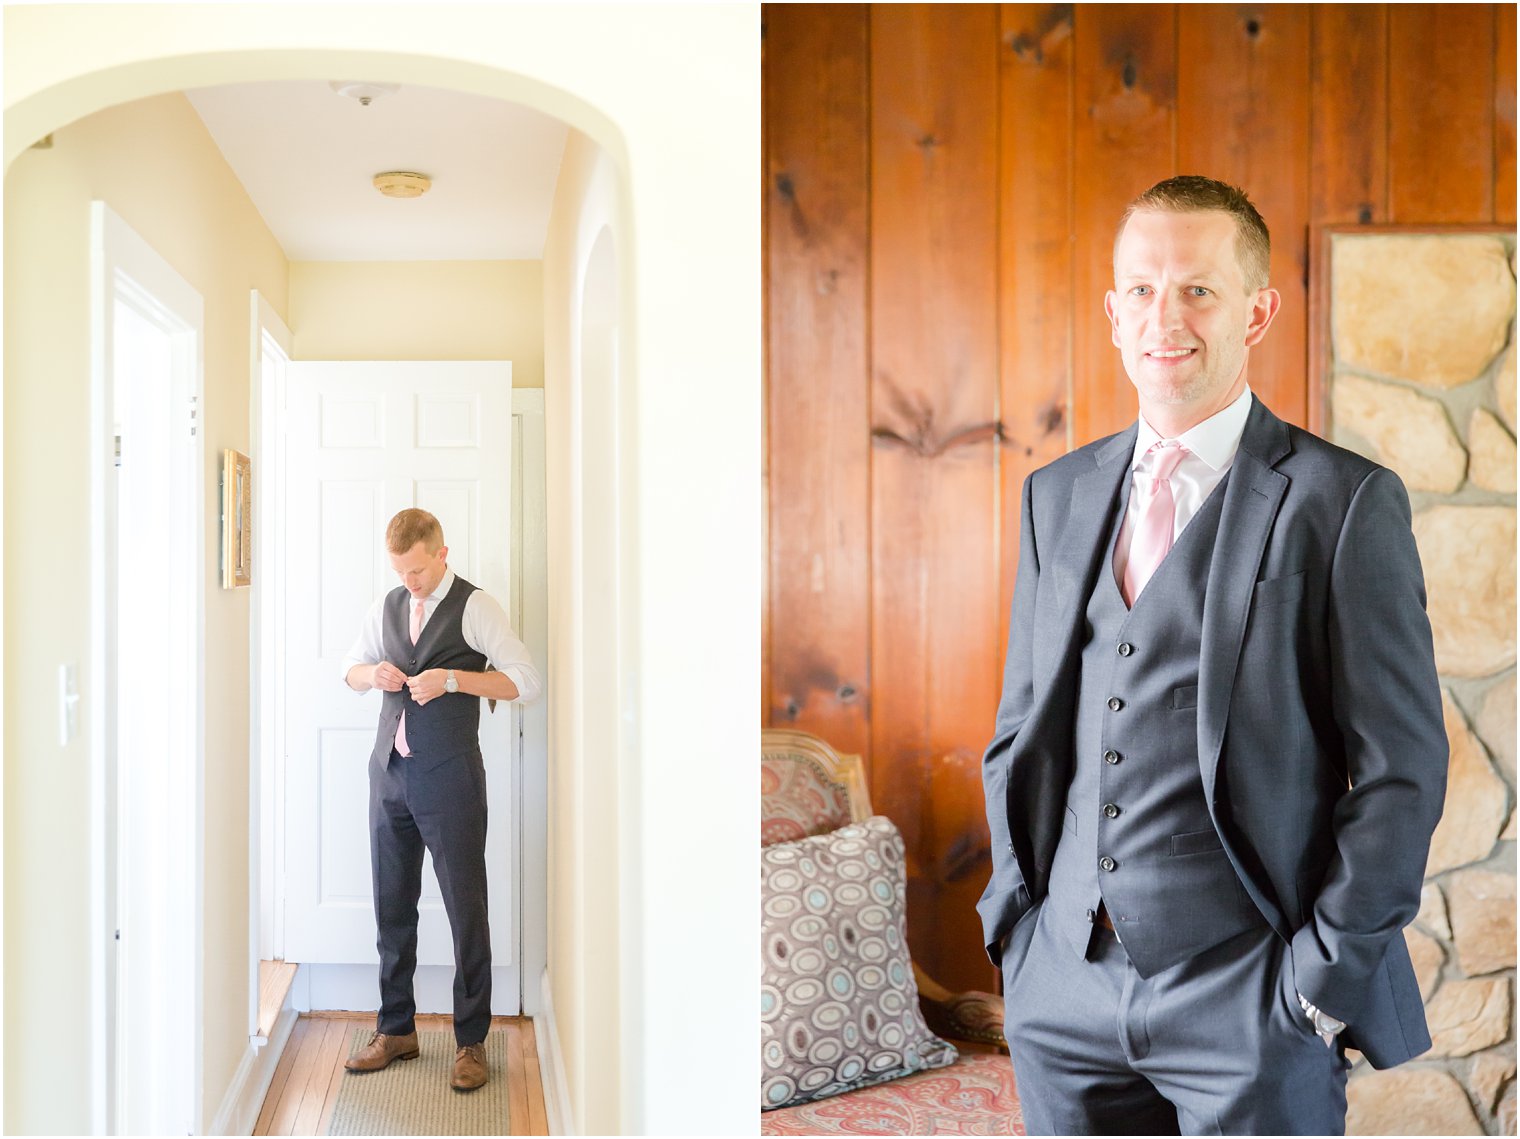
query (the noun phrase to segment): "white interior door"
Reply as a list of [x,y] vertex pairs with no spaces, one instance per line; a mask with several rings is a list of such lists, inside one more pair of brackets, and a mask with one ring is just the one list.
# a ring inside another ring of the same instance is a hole
[[[306,964],[375,965],[378,961],[370,875],[367,766],[380,707],[379,692],[356,695],[343,684],[339,668],[373,600],[398,585],[383,544],[384,527],[398,510],[416,505],[439,517],[453,570],[507,604],[511,594],[511,367],[504,362],[291,362],[288,373],[285,560],[285,959]],[[498,705],[494,714],[481,707],[481,742],[487,776],[489,821],[487,852],[494,975],[493,1012],[516,1012],[520,1006],[518,812],[521,735],[517,705]],[[454,953],[430,857],[425,865],[419,924],[418,966],[452,966]],[[450,1011],[425,1007],[429,1000],[419,984],[419,1011]]]
[[93,888],[96,931],[93,964],[95,1026],[89,1035],[95,1131],[130,1134],[194,1133],[201,1125],[204,586],[204,453],[198,418],[203,366],[203,302],[197,291],[101,201],[92,204],[94,484],[92,582],[95,609],[91,716]]

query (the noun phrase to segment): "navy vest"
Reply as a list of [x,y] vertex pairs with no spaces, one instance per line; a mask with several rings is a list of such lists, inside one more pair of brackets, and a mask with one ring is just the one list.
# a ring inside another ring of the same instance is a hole
[[[385,597],[382,622],[382,646],[384,657],[409,677],[434,668],[484,672],[488,658],[469,646],[462,633],[462,618],[467,600],[477,587],[456,574],[451,588],[428,619],[415,646],[410,639],[410,614],[415,602],[405,587],[398,587]],[[480,698],[462,692],[444,694],[422,706],[414,702],[407,687],[396,693],[384,692],[372,759],[388,766],[401,714],[406,713],[407,740],[412,756],[427,766],[479,749]]]
[[1074,733],[1074,772],[1065,807],[1065,825],[1053,862],[1046,912],[1080,955],[1086,954],[1099,902],[1104,903],[1129,959],[1146,978],[1264,922],[1228,860],[1208,811],[1197,754],[1197,693],[1204,595],[1228,477],[1212,490],[1130,610],[1115,579],[1112,554],[1123,520],[1127,492],[1121,493],[1104,560],[1087,607]]

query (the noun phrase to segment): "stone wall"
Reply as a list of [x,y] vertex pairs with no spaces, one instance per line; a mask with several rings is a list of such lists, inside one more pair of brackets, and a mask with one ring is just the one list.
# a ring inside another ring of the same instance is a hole
[[1419,915],[1405,933],[1424,995],[1434,1046],[1424,1057],[1388,1072],[1374,1072],[1358,1057],[1349,1088],[1349,1134],[1516,1134],[1516,1048],[1513,1018],[1516,936],[1516,639],[1516,484],[1515,241],[1511,235],[1340,234],[1331,239],[1331,438],[1396,470],[1410,491],[1415,535],[1423,562],[1451,755],[1445,812],[1433,840]]

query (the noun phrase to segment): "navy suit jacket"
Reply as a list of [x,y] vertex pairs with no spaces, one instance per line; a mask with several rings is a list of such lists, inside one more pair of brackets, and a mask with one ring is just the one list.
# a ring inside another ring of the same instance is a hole
[[[1349,1023],[1344,1038],[1380,1069],[1416,1056],[1431,1045],[1422,1002],[1402,933],[1417,912],[1429,842],[1443,806],[1448,754],[1423,581],[1404,486],[1393,472],[1278,419],[1254,396],[1225,494],[1203,609],[1197,718],[1198,763],[1214,826],[1245,890],[1272,928],[1290,945],[1294,983],[1306,998]],[[1098,572],[1112,572],[1107,540],[1119,491],[1129,472],[1137,428],[1080,448],[1030,475],[1023,487],[1020,550],[1001,703],[983,771],[993,854],[993,875],[978,906],[990,955],[1029,907],[1045,896],[1072,772],[1072,734],[1084,609]]]

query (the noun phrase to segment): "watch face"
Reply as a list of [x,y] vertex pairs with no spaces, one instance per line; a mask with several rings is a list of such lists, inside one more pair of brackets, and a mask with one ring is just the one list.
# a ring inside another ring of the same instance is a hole
[[445,686],[445,690],[450,693],[456,693],[458,690],[458,683],[452,672],[446,677]]

